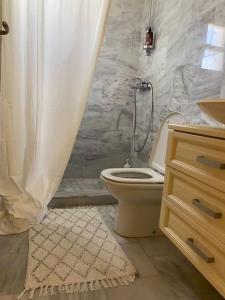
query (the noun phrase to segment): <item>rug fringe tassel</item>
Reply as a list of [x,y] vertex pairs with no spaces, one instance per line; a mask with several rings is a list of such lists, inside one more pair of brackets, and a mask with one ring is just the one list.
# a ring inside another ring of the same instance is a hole
[[50,289],[50,295],[55,295],[56,293],[54,289],[54,286],[51,286]]
[[112,279],[112,283],[113,287],[119,286],[118,285],[115,279]]
[[[49,288],[51,288],[49,286],[45,286],[43,290],[43,296],[48,296],[46,295],[50,294]],[[31,299],[32,299],[32,298],[31,297]]]
[[102,289],[101,281],[96,281],[94,287],[95,285],[95,289],[98,290]]
[[35,291],[35,288],[34,288],[30,291],[28,299],[33,299]]
[[81,292],[85,292],[88,291],[88,287],[87,282],[84,282],[83,285],[80,290]]
[[22,298],[23,296],[27,291],[25,288],[16,298],[18,300]]
[[73,293],[74,289],[74,285],[72,284],[68,284],[70,285],[66,285],[65,288],[65,293],[69,294]]
[[43,287],[44,286],[40,287],[39,296],[42,296],[43,294]]
[[78,284],[75,284],[74,289],[74,293],[77,292],[79,292],[80,288],[80,283],[76,283]]
[[39,296],[49,296],[57,294],[57,293],[62,294],[69,294],[90,291],[99,290],[103,288],[108,288],[115,287],[119,285],[128,285],[134,282],[135,276],[135,274],[130,274],[132,275],[128,275],[119,277],[103,279],[87,282],[81,283],[77,283],[64,284],[57,286],[43,286],[30,289],[24,289],[21,294],[18,295],[16,299],[19,300],[23,297],[26,292],[30,292],[29,293],[28,299],[33,299],[35,295],[35,292],[39,289],[38,297]]

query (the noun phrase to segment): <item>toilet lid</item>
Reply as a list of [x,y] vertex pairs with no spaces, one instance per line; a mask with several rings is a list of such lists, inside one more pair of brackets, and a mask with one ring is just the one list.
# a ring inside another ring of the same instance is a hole
[[181,113],[177,112],[173,112],[168,115],[161,123],[160,127],[158,131],[156,139],[154,143],[150,157],[149,162],[150,167],[158,171],[163,174],[164,174],[165,170],[165,160],[167,143],[168,135],[168,125],[169,123],[178,124],[183,124],[185,123],[185,119],[183,115]]

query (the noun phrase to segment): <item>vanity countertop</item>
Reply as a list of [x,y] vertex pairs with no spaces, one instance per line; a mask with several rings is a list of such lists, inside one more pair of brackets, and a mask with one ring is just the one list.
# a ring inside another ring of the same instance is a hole
[[225,126],[223,127],[214,127],[206,125],[194,125],[188,124],[186,125],[169,124],[169,129],[173,129],[173,130],[181,132],[194,134],[203,136],[212,137],[223,139],[225,139]]

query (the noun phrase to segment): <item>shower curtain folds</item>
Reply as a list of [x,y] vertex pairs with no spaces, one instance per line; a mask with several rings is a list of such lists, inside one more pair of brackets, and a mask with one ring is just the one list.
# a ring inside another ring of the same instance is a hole
[[47,209],[47,205],[54,195],[61,180],[72,150],[83,114],[102,38],[110,0],[2,0],[2,17],[10,25],[10,33],[2,38],[1,61],[0,133],[0,195],[2,195],[0,202],[0,235],[18,233],[26,230],[42,219]]

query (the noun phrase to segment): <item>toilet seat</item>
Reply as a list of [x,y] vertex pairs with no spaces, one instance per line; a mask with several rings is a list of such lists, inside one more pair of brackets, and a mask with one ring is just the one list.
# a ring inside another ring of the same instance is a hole
[[164,178],[163,174],[165,173],[165,163],[166,149],[168,134],[168,124],[170,123],[181,124],[185,122],[184,116],[178,112],[172,112],[163,120],[158,131],[156,139],[153,146],[151,154],[149,160],[149,168],[118,168],[106,169],[101,172],[101,176],[106,179],[112,181],[119,183],[125,183],[129,184],[140,183],[155,184],[159,183],[164,184]]
[[162,175],[150,168],[114,168],[110,169],[106,169],[101,172],[101,174],[105,179],[113,181],[120,183],[133,183],[131,184],[138,183],[146,183],[150,184],[150,183],[154,184],[159,183],[163,183],[164,181],[164,176]]

